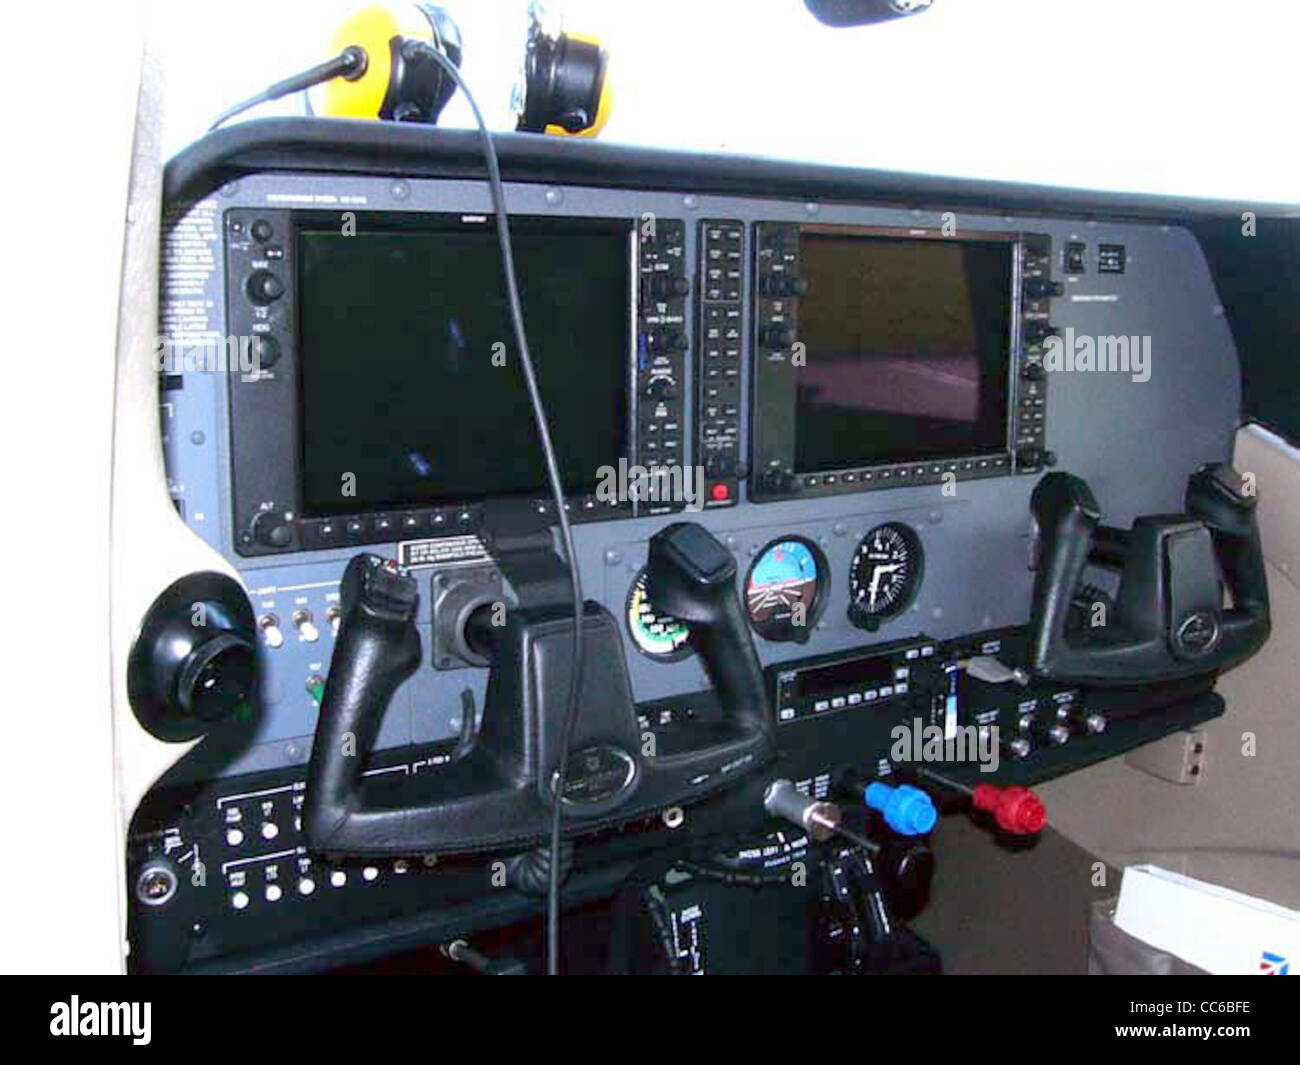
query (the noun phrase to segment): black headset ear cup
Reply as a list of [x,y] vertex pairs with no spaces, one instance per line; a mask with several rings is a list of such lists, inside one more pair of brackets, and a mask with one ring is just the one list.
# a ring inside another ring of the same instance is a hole
[[436,46],[428,42],[396,35],[389,43],[391,52],[391,72],[388,88],[380,108],[379,117],[386,120],[435,124],[442,110],[454,91],[455,85],[434,57]]
[[531,38],[525,65],[525,97],[524,110],[518,121],[518,129],[533,132],[544,132],[548,126],[558,126],[570,133],[578,133],[596,124],[606,72],[607,55],[598,45],[563,34],[556,39],[539,34]]
[[[459,70],[463,54],[463,42],[459,26],[445,8],[435,4],[419,3],[418,7],[429,20],[434,44]],[[452,79],[439,68],[441,82],[432,105],[435,120],[455,92],[456,87]]]
[[439,50],[459,69],[463,52],[460,29],[443,8],[429,4],[418,4],[419,9],[429,21],[432,40],[427,41],[412,37],[394,36],[389,42],[391,62],[389,84],[379,112],[380,119],[434,124],[457,88],[432,53]]

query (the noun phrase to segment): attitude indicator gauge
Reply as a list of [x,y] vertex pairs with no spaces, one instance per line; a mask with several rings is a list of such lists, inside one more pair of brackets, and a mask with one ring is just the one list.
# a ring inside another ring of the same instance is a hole
[[643,653],[660,661],[676,661],[689,655],[692,649],[690,645],[691,628],[689,623],[658,611],[650,600],[647,589],[647,577],[644,567],[638,574],[629,591],[626,612],[628,628],[634,644]]
[[865,535],[855,551],[850,567],[849,584],[850,601],[848,610],[850,621],[860,628],[875,630],[883,621],[899,615],[910,606],[919,588],[923,571],[923,552],[919,537],[912,528],[902,523],[890,522],[873,528]]
[[745,585],[745,603],[750,623],[756,633],[770,641],[807,641],[824,607],[829,580],[827,564],[821,551],[814,543],[801,537],[788,537],[773,541],[764,548],[750,568]]

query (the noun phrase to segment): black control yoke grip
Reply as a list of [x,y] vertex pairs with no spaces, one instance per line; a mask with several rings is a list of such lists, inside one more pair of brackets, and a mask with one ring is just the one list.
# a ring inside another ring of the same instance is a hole
[[[1232,668],[1260,649],[1271,631],[1265,566],[1255,515],[1255,496],[1244,491],[1241,476],[1226,463],[1203,467],[1189,478],[1185,514],[1141,517],[1129,532],[1100,528],[1100,510],[1085,481],[1065,472],[1044,475],[1032,494],[1031,507],[1037,528],[1039,557],[1033,595],[1032,669],[1039,675],[1064,681],[1109,685],[1163,682]],[[1095,631],[1067,632],[1072,603],[1086,565],[1100,554],[1104,563],[1121,569],[1114,622]],[[1223,584],[1231,594],[1232,608],[1223,609]]]
[[1186,507],[1189,513],[1203,521],[1214,534],[1225,579],[1232,590],[1236,606],[1247,611],[1258,610],[1268,611],[1269,606],[1265,568],[1255,513],[1257,497],[1244,491],[1242,477],[1229,464],[1215,464],[1199,469],[1189,480],[1186,493]]
[[364,758],[369,753],[385,711],[396,688],[417,669],[420,659],[420,644],[414,621],[419,596],[415,579],[400,572],[393,561],[361,553],[348,563],[341,585],[341,619],[332,662],[323,693],[307,778],[309,783],[303,806],[303,821],[306,837],[314,849],[328,852],[330,842],[358,809]]
[[1095,531],[1100,522],[1101,511],[1088,485],[1079,477],[1063,472],[1053,472],[1045,475],[1035,488],[1031,498],[1031,510],[1035,523],[1039,554],[1033,592],[1032,615],[1034,622],[1032,656],[1036,666],[1050,661],[1054,650],[1064,643],[1072,599],[1089,557]]
[[1245,490],[1241,475],[1228,463],[1204,466],[1189,478],[1186,494],[1186,509],[1211,530],[1224,580],[1231,592],[1234,608],[1224,613],[1222,643],[1224,655],[1235,663],[1261,647],[1271,633],[1271,615],[1263,550],[1255,514],[1257,495]]
[[692,641],[702,657],[723,706],[735,722],[767,736],[771,730],[761,669],[736,586],[736,566],[732,554],[698,523],[682,522],[665,527],[650,540],[647,570],[647,594],[657,609],[693,625]]

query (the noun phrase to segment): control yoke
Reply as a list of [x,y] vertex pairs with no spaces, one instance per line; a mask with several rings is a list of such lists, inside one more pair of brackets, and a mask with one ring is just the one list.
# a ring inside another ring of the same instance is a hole
[[683,521],[666,527],[650,540],[646,590],[659,609],[693,625],[692,644],[701,655],[722,705],[730,710],[740,732],[755,741],[770,737],[771,726],[760,665],[736,588],[736,567],[733,555],[699,524]]
[[[546,840],[557,788],[556,768],[571,673],[572,606],[525,593],[499,626],[470,617],[471,638],[491,664],[485,702],[477,732],[443,765],[410,775],[364,776],[366,762],[391,696],[420,665],[416,581],[390,561],[362,553],[349,562],[341,591],[342,614],[309,765],[302,823],[311,848],[332,855],[444,854],[538,845]],[[651,746],[643,742],[627,672],[623,635],[615,618],[595,602],[585,603],[582,620],[587,648],[566,784],[559,798],[568,822],[590,828],[701,799],[763,767],[775,752],[760,666],[738,600],[733,557],[708,532],[694,523],[676,523],[651,538],[647,575],[656,602],[693,625],[694,639],[724,707],[722,723],[683,726],[682,735]]]
[[[1246,660],[1262,646],[1270,632],[1269,600],[1253,496],[1244,491],[1241,476],[1228,464],[1206,465],[1189,478],[1184,514],[1140,516],[1129,531],[1101,525],[1101,511],[1086,482],[1065,472],[1048,473],[1036,486],[1030,503],[1038,534],[1038,563],[1033,595],[1032,668],[1038,675],[1060,681],[1106,686],[1158,683],[1228,669]],[[1120,579],[1113,606],[1099,598],[1080,620],[1077,616],[1082,574],[1089,563],[1119,571]]]

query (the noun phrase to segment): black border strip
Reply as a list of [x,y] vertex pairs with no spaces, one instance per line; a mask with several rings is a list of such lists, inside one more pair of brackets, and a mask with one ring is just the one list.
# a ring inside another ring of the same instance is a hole
[[[1042,186],[823,165],[741,155],[679,152],[586,140],[513,133],[493,134],[504,180],[620,188],[660,189],[769,198],[862,201],[913,208],[981,208],[988,210],[1181,223],[1200,218],[1239,216],[1244,208],[1260,217],[1296,216],[1300,208],[1286,205],[1208,200]],[[313,117],[272,117],[240,123],[211,133],[182,151],[165,166],[164,205],[201,199],[225,183],[256,172],[282,171],[414,177],[481,178],[484,172],[480,140],[475,131],[385,122]]]

